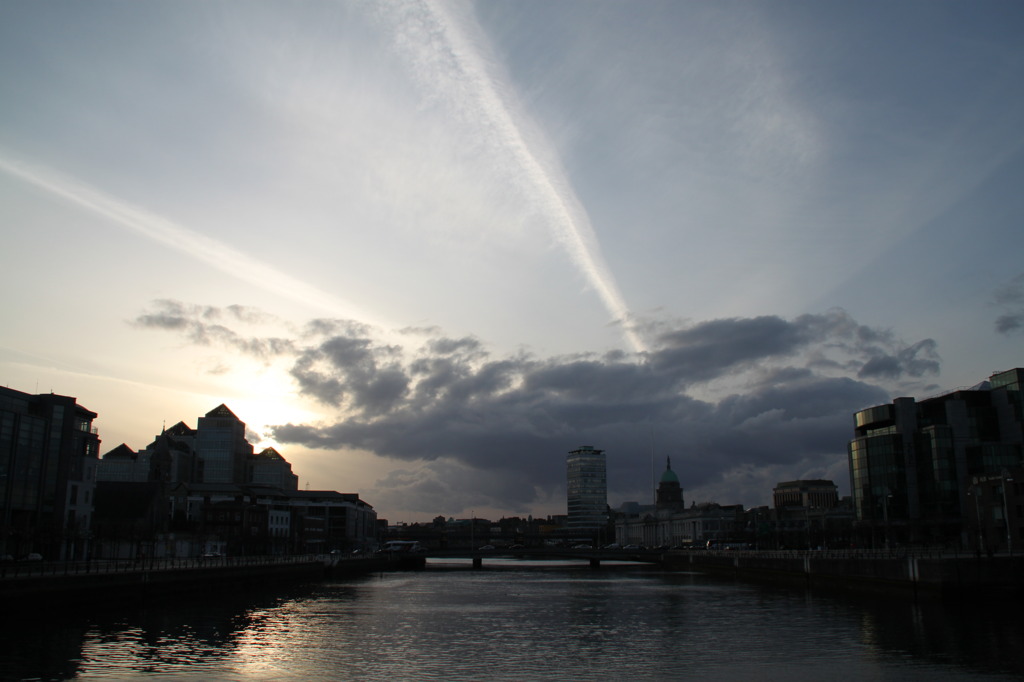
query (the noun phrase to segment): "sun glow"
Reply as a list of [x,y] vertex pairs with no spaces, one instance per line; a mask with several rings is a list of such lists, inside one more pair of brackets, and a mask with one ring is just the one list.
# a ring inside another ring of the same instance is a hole
[[323,416],[305,405],[306,401],[298,394],[292,380],[282,368],[274,366],[259,366],[255,363],[244,366],[223,375],[223,383],[226,390],[220,401],[227,405],[238,418],[246,424],[247,437],[257,451],[270,447],[276,448],[288,459],[287,453],[282,450],[282,446],[270,436],[270,426],[287,423],[311,423],[321,420]]

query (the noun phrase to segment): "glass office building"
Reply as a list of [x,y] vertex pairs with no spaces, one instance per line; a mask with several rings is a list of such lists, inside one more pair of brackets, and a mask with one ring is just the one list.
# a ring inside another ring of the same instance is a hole
[[605,528],[608,520],[607,503],[607,486],[606,463],[604,451],[585,444],[567,454],[567,484],[568,528],[581,530]]
[[994,374],[989,380],[969,389],[960,389],[919,401],[908,397],[898,398],[890,404],[871,407],[854,414],[855,434],[848,447],[851,487],[857,523],[862,530],[868,530],[875,545],[887,542],[926,544],[970,543],[964,529],[976,502],[970,500],[972,477],[998,474],[1024,465],[1024,421],[1021,410],[1021,379],[1024,370],[1016,369]]

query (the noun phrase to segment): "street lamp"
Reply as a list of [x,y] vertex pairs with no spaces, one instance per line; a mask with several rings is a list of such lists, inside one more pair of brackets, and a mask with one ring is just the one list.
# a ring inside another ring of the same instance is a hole
[[893,496],[889,487],[885,487],[883,498],[883,516],[885,532],[884,540],[885,548],[887,551],[890,545],[889,534],[888,506],[888,499]]
[[1009,554],[1012,556],[1013,551],[1012,536],[1008,511],[1007,492],[1006,483],[1014,480],[1010,475],[1008,469],[1003,469],[1001,473],[1003,500],[1004,522],[1006,526],[1007,543]]
[[976,509],[977,525],[977,532],[978,538],[977,545],[977,549],[979,553],[984,551],[983,532],[981,523],[980,504],[980,496],[977,476],[973,480],[973,484],[968,491],[968,494],[974,497]]

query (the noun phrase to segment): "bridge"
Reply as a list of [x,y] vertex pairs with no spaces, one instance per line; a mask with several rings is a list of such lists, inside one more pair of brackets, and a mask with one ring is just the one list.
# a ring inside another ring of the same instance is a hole
[[664,550],[648,549],[583,549],[550,547],[532,548],[508,548],[496,547],[492,549],[431,549],[426,552],[427,558],[470,558],[474,568],[481,568],[485,558],[512,558],[542,560],[574,560],[585,561],[595,568],[599,567],[602,561],[623,561],[658,564],[663,562],[665,555]]

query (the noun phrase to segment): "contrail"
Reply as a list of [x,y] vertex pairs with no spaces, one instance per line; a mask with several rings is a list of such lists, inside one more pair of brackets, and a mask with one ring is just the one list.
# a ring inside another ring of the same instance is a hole
[[527,117],[515,111],[500,94],[498,85],[489,73],[485,61],[464,28],[465,23],[449,13],[447,3],[414,1],[400,6],[392,4],[373,5],[380,14],[388,14],[397,37],[396,44],[411,60],[414,69],[434,96],[444,97],[454,109],[476,127],[482,128],[489,144],[506,156],[497,163],[518,180],[524,195],[535,203],[553,228],[557,239],[597,293],[613,319],[622,323],[624,335],[637,353],[646,350],[643,342],[626,323],[629,311],[603,259],[598,242],[589,219],[549,148],[539,135],[526,135],[531,125]]
[[332,315],[379,326],[383,326],[352,305],[275,269],[223,243],[177,224],[167,219],[127,203],[70,178],[16,161],[0,153],[0,168],[7,173],[157,242],[177,250],[259,288],[320,309]]

